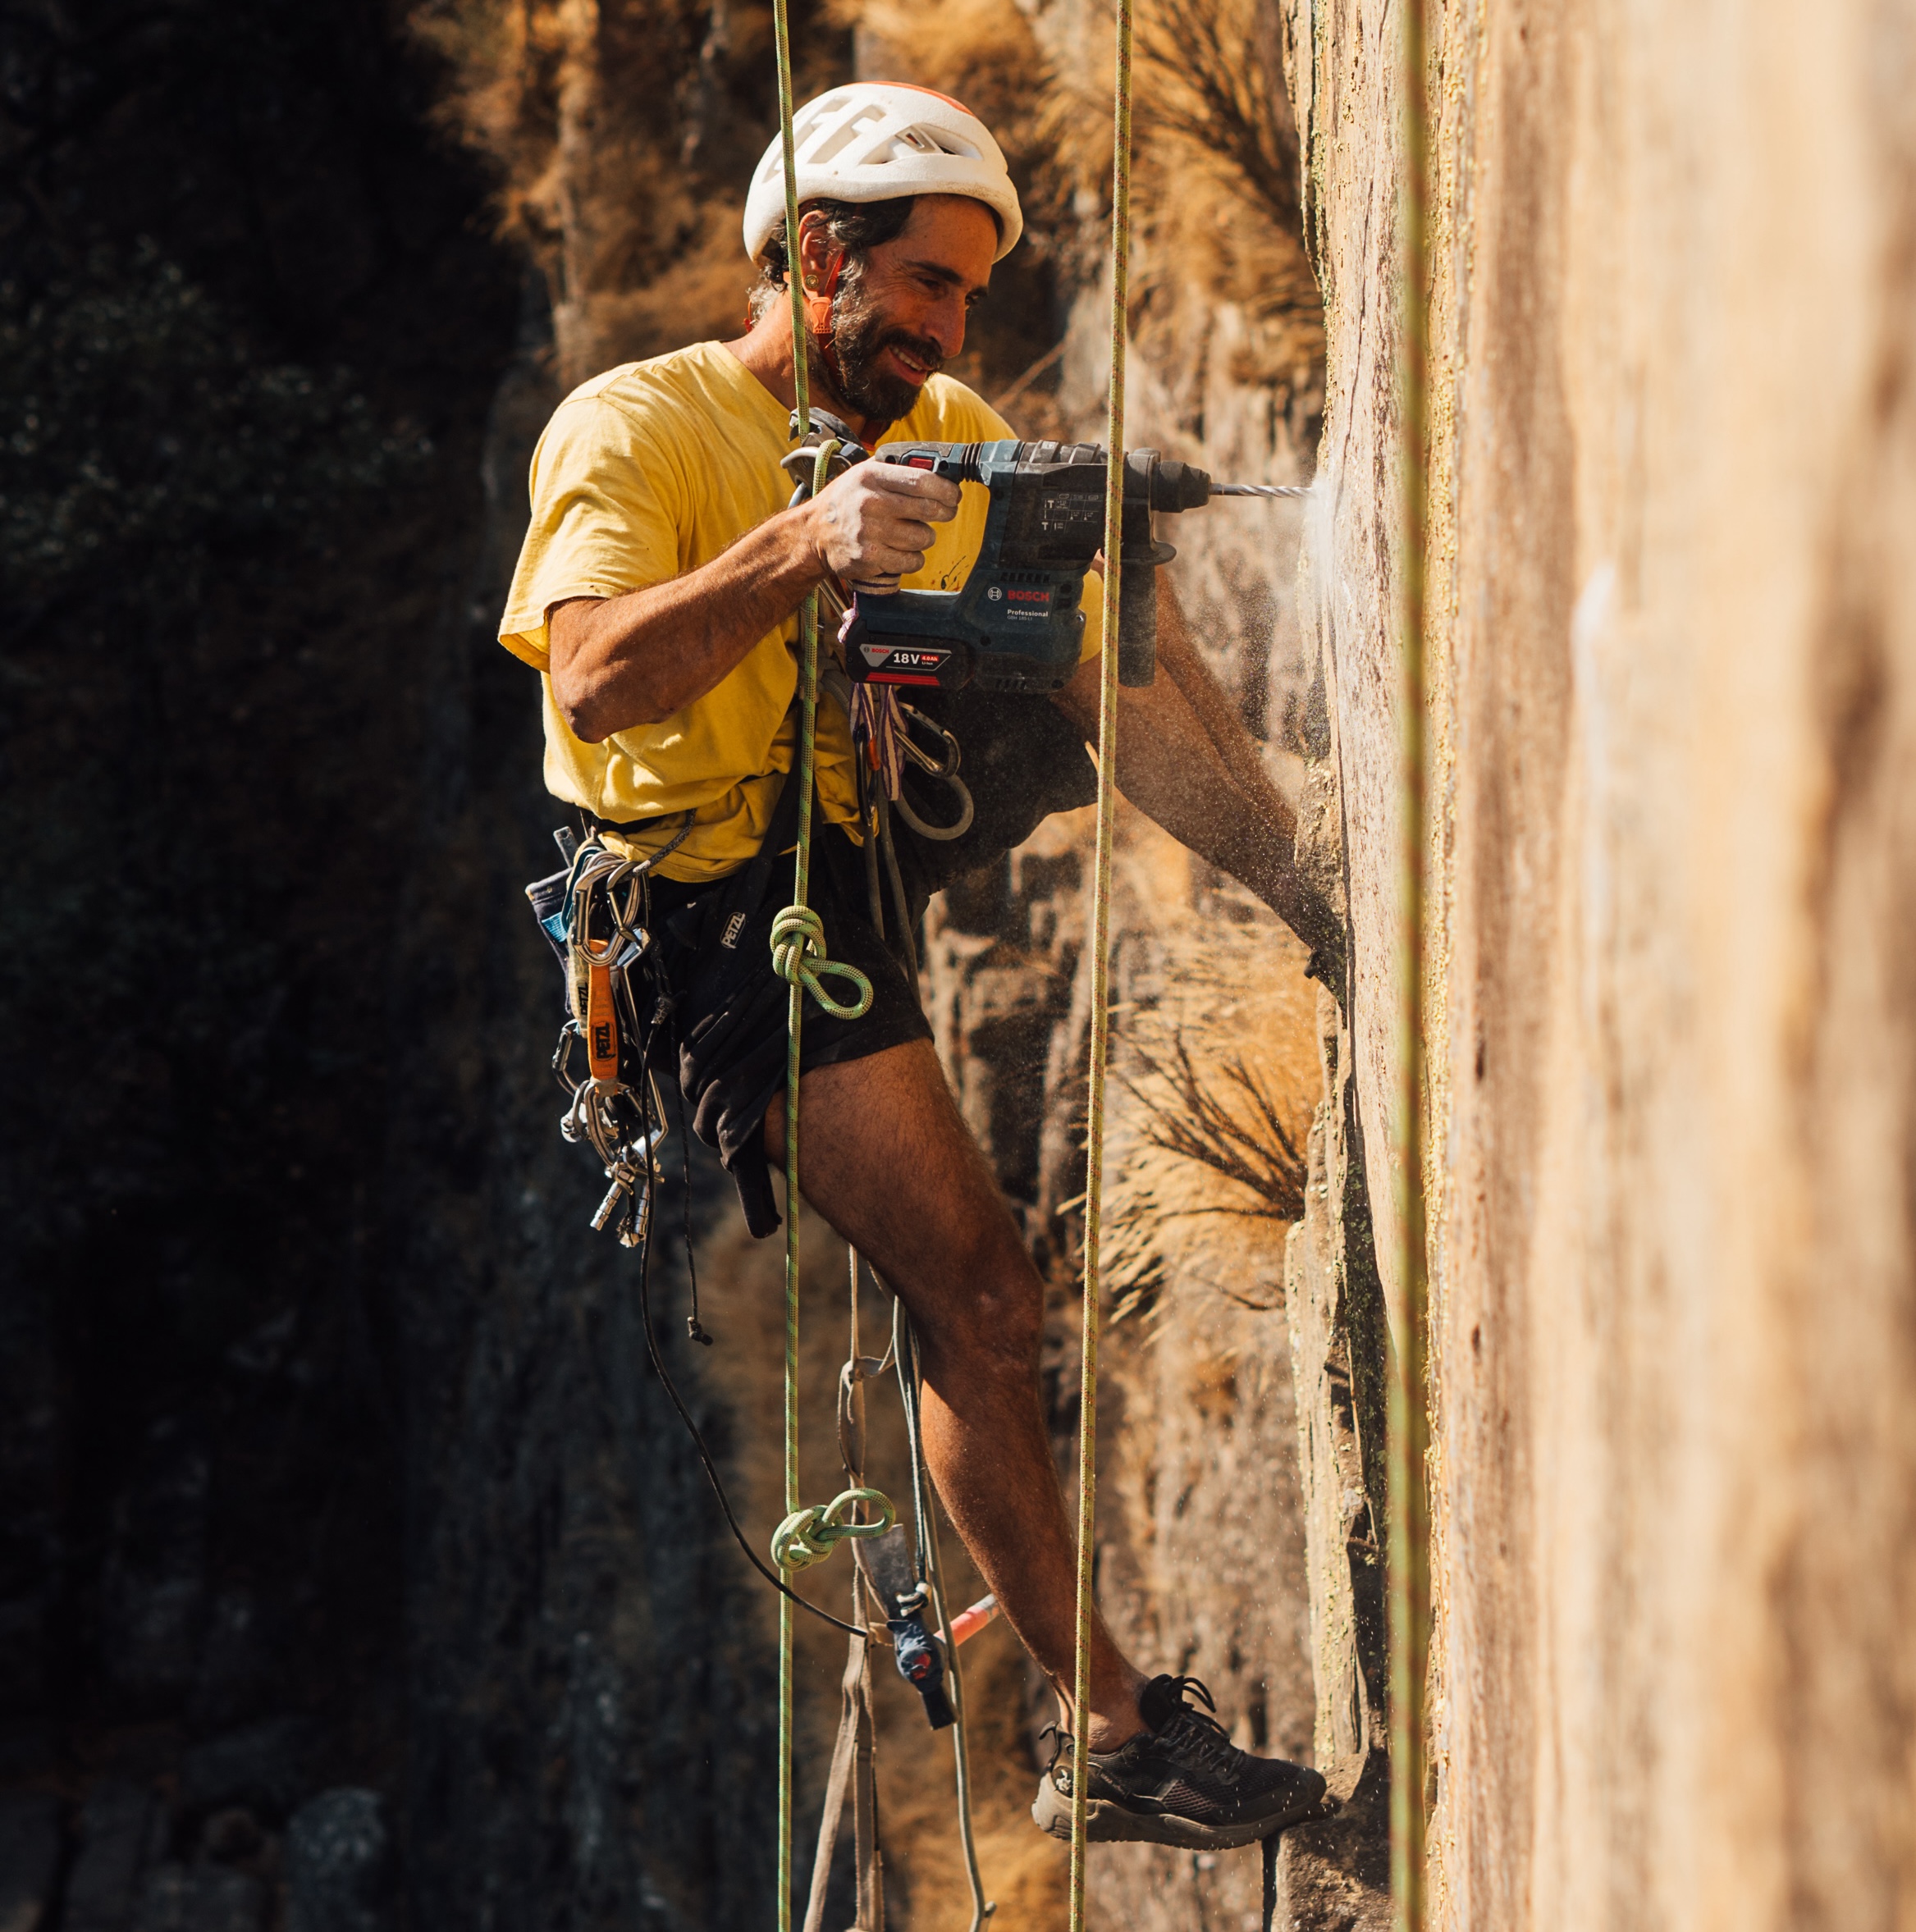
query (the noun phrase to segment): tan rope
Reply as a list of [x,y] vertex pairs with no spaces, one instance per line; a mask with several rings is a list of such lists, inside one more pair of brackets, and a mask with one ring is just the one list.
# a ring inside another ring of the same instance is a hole
[[1388,1453],[1388,1615],[1391,1724],[1391,1889],[1397,1932],[1422,1932],[1426,1916],[1425,1681],[1430,1629],[1429,1572],[1427,1221],[1423,1164],[1427,1134],[1424,1046],[1424,936],[1427,829],[1424,644],[1429,508],[1429,133],[1426,106],[1426,0],[1408,0],[1403,10],[1401,75],[1406,177],[1402,202],[1402,543],[1400,566],[1401,685],[1399,985],[1395,1182],[1400,1238],[1387,1415]]
[[1081,1932],[1085,1922],[1090,1641],[1094,1609],[1096,1414],[1104,1112],[1109,1039],[1109,903],[1115,822],[1118,677],[1125,435],[1125,388],[1130,237],[1131,97],[1132,37],[1132,0],[1116,0],[1109,383],[1106,435],[1107,468],[1098,763],[1097,823],[1092,911],[1090,1060],[1086,1106],[1087,1180],[1085,1212],[1078,1475],[1077,1565],[1073,1701],[1069,1919],[1071,1932]]

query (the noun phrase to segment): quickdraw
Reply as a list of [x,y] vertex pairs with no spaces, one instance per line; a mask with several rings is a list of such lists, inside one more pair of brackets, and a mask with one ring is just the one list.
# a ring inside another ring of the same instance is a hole
[[[902,699],[894,687],[862,682],[851,684],[848,711],[852,734],[862,773],[885,797],[906,824],[921,837],[937,842],[953,841],[969,829],[974,820],[975,806],[968,788],[958,775],[963,752],[955,734]],[[953,791],[958,803],[958,817],[949,825],[934,825],[919,816],[903,789],[903,770],[907,760]],[[935,735],[944,744],[944,756],[934,758],[912,736],[914,725]],[[852,620],[848,613],[840,642]]]
[[[557,835],[570,861],[565,870],[526,888],[539,922],[559,957],[565,978],[567,1014],[551,1062],[555,1078],[570,1099],[560,1128],[568,1143],[589,1144],[600,1160],[609,1187],[590,1223],[597,1231],[613,1226],[622,1246],[638,1247],[648,1230],[656,1151],[665,1136],[662,1108],[651,1084],[648,1013],[639,970],[647,961],[652,942],[645,925],[650,868],[682,842],[693,822],[689,813],[678,833],[658,851],[638,860],[620,856],[594,838],[580,844],[569,833]],[[575,1079],[572,1062],[583,1044],[587,1071]]]

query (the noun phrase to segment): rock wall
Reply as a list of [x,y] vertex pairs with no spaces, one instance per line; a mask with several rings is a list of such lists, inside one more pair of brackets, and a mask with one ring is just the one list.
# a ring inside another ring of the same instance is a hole
[[[1900,1925],[1916,1902],[1908,1523],[1916,1500],[1916,1439],[1900,1394],[1912,1372],[1909,788],[1916,628],[1895,534],[1911,527],[1914,21],[1905,7],[1836,3],[1809,23],[1781,8],[1603,10],[1562,2],[1433,8],[1434,246],[1430,1039],[1435,1546],[1433,1857],[1438,1923],[1461,1927]],[[1330,665],[1351,885],[1359,1114],[1370,1145],[1383,1145],[1395,815],[1391,474],[1397,411],[1397,16],[1355,0],[1296,0],[1287,10],[1328,343],[1325,514],[1305,589]]]

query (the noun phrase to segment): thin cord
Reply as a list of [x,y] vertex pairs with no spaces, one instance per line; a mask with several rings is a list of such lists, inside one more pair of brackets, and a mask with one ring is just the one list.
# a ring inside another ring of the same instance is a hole
[[924,1528],[929,1508],[920,1436],[915,1346],[902,1300],[894,1297],[892,1353],[906,1423],[911,1471],[913,1519],[913,1580],[921,1586],[926,1583],[929,1560]]
[[688,1134],[683,1083],[674,1082],[682,1155],[682,1206],[684,1245],[690,1290],[690,1309],[687,1324],[688,1338],[702,1345],[711,1346],[715,1339],[703,1329],[700,1318],[700,1308],[693,1225],[690,1137]]
[[[731,1533],[750,1563],[789,1604],[797,1605],[835,1628],[861,1637],[867,1633],[858,1626],[844,1622],[803,1598],[789,1587],[758,1555],[737,1521],[709,1447],[661,1355],[652,1327],[649,1295],[649,1261],[652,1243],[650,1222],[641,1240],[638,1286],[639,1311],[649,1359],[692,1441]],[[781,1615],[789,1617],[789,1610],[781,1606]]]
[[967,1722],[958,1644],[953,1640],[943,1587],[942,1569],[935,1501],[926,1487],[921,1446],[920,1404],[921,1372],[916,1331],[901,1300],[894,1299],[893,1349],[906,1420],[912,1480],[915,1549],[917,1552],[917,1582],[926,1591],[943,1644],[953,1717],[953,1739],[960,1838],[972,1898],[972,1916],[968,1932],[979,1932],[997,1907],[985,1898],[977,1860],[972,1816]]

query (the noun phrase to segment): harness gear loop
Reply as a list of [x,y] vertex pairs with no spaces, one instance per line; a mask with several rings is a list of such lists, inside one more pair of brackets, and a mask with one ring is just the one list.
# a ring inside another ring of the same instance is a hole
[[1095,1612],[1093,1588],[1095,1540],[1097,1348],[1099,1337],[1104,1116],[1109,1024],[1109,913],[1115,829],[1115,794],[1124,498],[1125,390],[1131,219],[1132,0],[1115,0],[1112,254],[1103,614],[1097,770],[1096,838],[1091,924],[1091,980],[1086,1137],[1087,1167],[1084,1211],[1078,1476],[1077,1564],[1072,1733],[1072,1817],[1068,1900],[1068,1932],[1084,1932],[1089,1748],[1090,1647]]
[[[807,1568],[828,1560],[839,1541],[848,1539],[867,1539],[883,1535],[896,1520],[896,1508],[881,1491],[867,1486],[842,1491],[829,1505],[814,1505],[791,1513],[780,1523],[771,1540],[771,1553],[775,1563],[789,1570]],[[841,1513],[867,1503],[880,1510],[880,1519],[875,1522],[846,1521]]]
[[[803,986],[827,1014],[845,1021],[862,1016],[871,1007],[874,993],[869,980],[860,970],[846,962],[830,961],[826,955],[822,923],[817,911],[804,905],[790,905],[775,916],[771,937],[774,971],[795,987]],[[849,982],[856,989],[855,998],[848,1004],[835,1000],[823,989],[821,980],[828,975]]]

